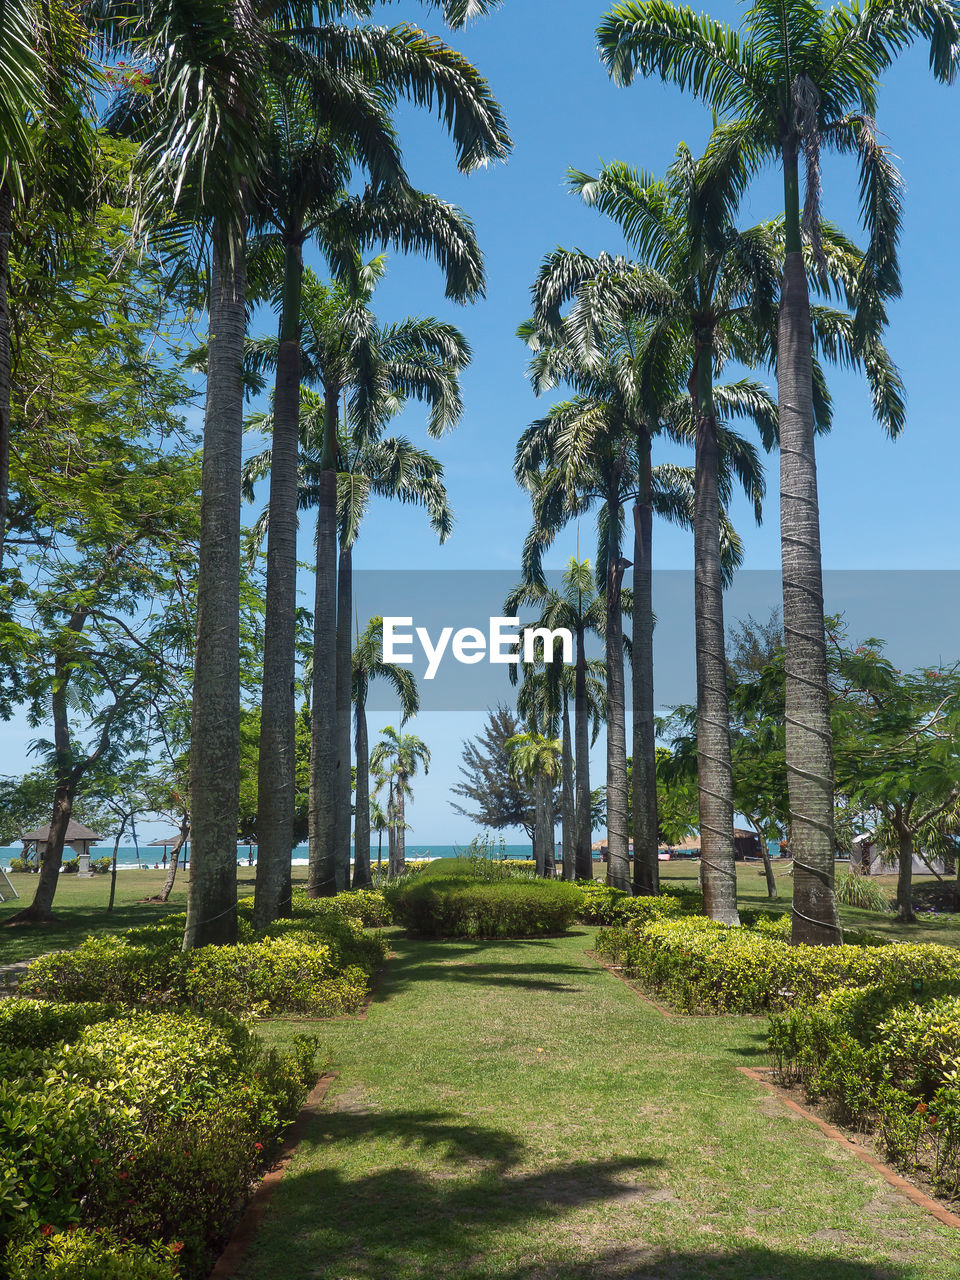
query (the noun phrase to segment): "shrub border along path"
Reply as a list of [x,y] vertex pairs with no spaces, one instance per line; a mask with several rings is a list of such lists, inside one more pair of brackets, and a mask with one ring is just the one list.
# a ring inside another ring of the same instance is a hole
[[[667,1018],[614,983],[584,953],[593,936],[580,929],[568,938],[520,943],[394,942],[398,956],[365,1021],[336,1020],[323,1039],[340,1077],[311,1123],[240,1270],[242,1280],[266,1280],[279,1272],[293,1280],[324,1274],[350,1280],[390,1275],[399,1280],[461,1276],[466,1280],[619,1280],[668,1274],[681,1280],[822,1280],[956,1280],[955,1229],[933,1218],[805,1124],[790,1132],[797,1113],[761,1096],[735,1071],[744,1058],[762,1054],[760,1018]],[[288,1026],[262,1023],[264,1037],[279,1043],[292,1033]]]
[[[773,1068],[753,1068],[740,1066],[737,1070],[763,1087],[779,1101],[803,1118],[812,1122],[821,1132],[874,1171],[878,1173],[892,1186],[943,1224],[960,1230],[960,1215],[952,1212],[942,1203],[927,1194],[870,1151],[854,1142],[844,1133],[811,1110],[798,1103],[769,1077]],[[693,1018],[711,1015],[680,1014],[656,1002],[618,968],[605,962],[592,951],[588,955],[599,966],[620,980],[650,1007],[666,1018]],[[732,1016],[747,1017],[752,1015],[712,1015],[716,1017]]]

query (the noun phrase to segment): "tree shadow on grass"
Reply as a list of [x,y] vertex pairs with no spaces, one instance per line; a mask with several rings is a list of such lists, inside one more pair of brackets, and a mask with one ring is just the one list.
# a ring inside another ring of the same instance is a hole
[[[488,1250],[496,1253],[498,1234],[510,1236],[528,1224],[541,1225],[585,1206],[624,1203],[658,1195],[658,1187],[642,1180],[642,1175],[661,1166],[662,1160],[644,1156],[594,1161],[568,1161],[534,1169],[524,1167],[525,1145],[513,1135],[495,1128],[469,1124],[443,1112],[373,1112],[342,1110],[317,1116],[302,1149],[305,1162],[323,1161],[326,1166],[287,1171],[255,1246],[257,1263],[252,1272],[257,1278],[282,1274],[285,1280],[341,1280],[382,1280],[409,1272],[426,1277],[471,1274]],[[344,1173],[365,1145],[371,1144],[363,1173],[353,1179]],[[397,1146],[411,1152],[410,1163],[397,1164]],[[416,1167],[426,1154],[426,1167]]]
[[585,967],[566,960],[539,960],[527,962],[519,958],[505,962],[494,962],[484,959],[490,954],[508,949],[514,954],[533,943],[541,948],[550,939],[465,942],[460,940],[415,942],[404,939],[396,943],[397,954],[391,963],[385,983],[377,991],[373,1001],[381,1002],[415,985],[430,981],[473,984],[558,992],[580,991],[583,987],[564,982],[564,978],[585,977]]

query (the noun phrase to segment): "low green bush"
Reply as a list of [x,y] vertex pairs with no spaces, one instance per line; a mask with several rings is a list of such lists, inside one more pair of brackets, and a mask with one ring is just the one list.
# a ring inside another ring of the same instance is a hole
[[810,1002],[822,993],[845,987],[960,977],[960,952],[953,948],[929,944],[854,945],[795,947],[775,933],[785,926],[766,921],[759,927],[729,927],[700,918],[682,917],[629,924],[602,931],[597,937],[596,951],[687,1011],[758,1013]]
[[802,1082],[809,1099],[826,1101],[835,1119],[877,1131],[889,1157],[906,1169],[923,1171],[940,1193],[951,1198],[960,1196],[960,978],[920,985],[897,983],[835,992],[820,998],[808,1009],[772,1016],[769,1039],[781,1079]]
[[565,882],[540,879],[520,880],[507,876],[492,879],[476,871],[469,859],[437,860],[415,878],[388,886],[385,893],[395,920],[404,925],[411,936],[434,937],[504,938],[555,935],[565,932],[574,921],[583,899],[578,887]]
[[61,869],[63,874],[77,874],[79,867],[79,857],[75,857],[63,861]]
[[90,865],[91,871],[97,874],[105,874],[111,871],[112,867],[112,860],[110,856],[105,856],[91,860]]
[[180,1249],[178,1242],[168,1246],[155,1244],[137,1245],[124,1241],[113,1232],[81,1229],[59,1232],[49,1228],[11,1248],[3,1261],[6,1280],[98,1280],[177,1280],[180,1275],[177,1259]]
[[28,864],[25,858],[14,857],[9,860],[9,870],[12,872],[24,872],[28,870]]
[[835,877],[835,888],[837,901],[842,904],[866,910],[887,914],[892,910],[890,901],[879,885],[864,875],[856,872],[838,871]]
[[[269,1150],[298,1111],[317,1074],[315,1043],[301,1039],[291,1054],[266,1049],[261,1040],[236,1018],[175,1011],[129,1013],[106,1022],[95,1009],[93,1022],[66,1042],[44,1048],[0,1047],[0,1234],[18,1241],[50,1227],[60,1230],[91,1223],[143,1244],[157,1240],[180,1244],[185,1273],[190,1277],[205,1275]],[[63,1011],[63,1028],[78,1006]]]
[[665,893],[655,896],[634,897],[622,890],[597,882],[580,881],[576,884],[583,896],[583,904],[578,915],[579,921],[586,924],[621,924],[633,920],[645,921],[650,919],[679,916],[688,908],[679,896]]
[[360,919],[336,905],[338,898],[299,901],[293,917],[275,922],[262,936],[255,935],[247,911],[240,912],[238,945],[226,947],[203,947],[184,954],[180,950],[185,917],[180,913],[122,934],[88,938],[78,949],[42,956],[28,967],[19,985],[22,993],[53,1000],[114,1002],[131,1005],[184,1004],[195,1008],[257,1014],[300,1013],[321,1017],[353,1012],[363,1003],[372,977],[383,964],[387,950],[381,936],[366,932]]
[[78,1003],[68,1004],[20,998],[8,998],[0,1002],[0,1049],[45,1049],[75,1038],[88,1026],[116,1018],[121,1011],[120,1006],[101,1003]]
[[359,921],[366,928],[380,928],[388,926],[393,922],[382,889],[365,889],[339,893],[333,897],[319,898],[309,898],[303,891],[295,891],[293,898],[294,908],[294,917],[318,914],[335,914]]

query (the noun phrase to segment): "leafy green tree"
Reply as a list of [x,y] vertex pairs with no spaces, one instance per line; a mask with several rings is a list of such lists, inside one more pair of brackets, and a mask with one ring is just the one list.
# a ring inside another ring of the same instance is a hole
[[851,651],[835,631],[831,640],[834,693],[834,725],[837,779],[844,792],[864,811],[876,813],[875,842],[894,856],[898,866],[897,906],[899,920],[913,923],[912,880],[914,856],[928,859],[942,852],[954,854],[960,829],[960,751],[956,748],[960,721],[960,668],[939,666],[905,673],[892,667],[879,641],[871,639]]
[[[757,0],[746,13],[741,32],[666,0],[625,0],[604,17],[598,30],[602,57],[613,78],[627,85],[636,74],[657,75],[704,100],[721,119],[720,135],[740,151],[751,170],[772,159],[782,166],[784,186],[785,231],[777,355],[781,460],[781,513],[785,631],[787,638],[787,756],[791,802],[791,839],[795,855],[795,940],[817,943],[839,942],[840,930],[833,890],[834,840],[834,792],[815,454],[816,396],[812,359],[810,297],[803,241],[806,234],[817,270],[825,275],[826,263],[819,217],[821,148],[856,157],[862,213],[870,238],[861,273],[847,297],[857,312],[852,337],[855,348],[868,357],[870,342],[885,322],[884,300],[900,293],[897,247],[901,207],[901,183],[888,149],[879,142],[874,118],[880,77],[906,47],[920,40],[929,42],[931,71],[943,82],[955,79],[960,49],[960,29],[954,4],[933,2],[842,4],[825,11],[808,0]],[[805,205],[801,216],[799,163],[802,154],[806,168]],[[887,422],[899,431],[902,417]]]
[[[332,386],[345,404],[337,436],[337,518],[340,546],[339,566],[335,566],[337,689],[347,688],[346,708],[336,707],[337,758],[343,765],[342,786],[332,791],[336,813],[328,805],[331,777],[318,769],[324,750],[330,749],[329,736],[315,716],[311,783],[315,818],[321,810],[326,824],[338,815],[347,819],[345,830],[317,826],[310,847],[318,885],[349,883],[349,679],[340,668],[345,653],[349,666],[352,622],[352,551],[371,497],[379,496],[422,505],[442,541],[453,526],[440,462],[402,437],[384,439],[381,433],[390,419],[413,398],[429,406],[428,432],[437,436],[459,419],[462,409],[458,375],[471,356],[468,345],[455,327],[430,317],[411,318],[394,325],[381,325],[367,305],[386,265],[382,255],[365,264],[356,258],[350,282],[325,285],[311,272],[305,271],[301,291],[302,330],[300,344],[302,390],[299,417],[300,435],[299,502],[301,508],[322,508]],[[323,613],[314,613],[313,701],[330,689],[315,656],[323,653]],[[270,450],[250,460],[245,471],[245,490],[252,497],[252,485],[271,468]],[[276,342],[266,340],[252,344],[251,355],[255,369],[276,365]],[[247,420],[250,428],[271,430],[272,417],[257,415]],[[330,569],[318,541],[316,571],[320,580]],[[261,538],[270,514],[265,512],[254,532]],[[340,742],[342,728],[347,730],[347,743]]]
[[415,734],[404,734],[388,724],[381,732],[382,737],[370,755],[370,768],[374,773],[382,772],[390,776],[392,804],[395,808],[392,816],[393,840],[389,873],[392,878],[403,872],[405,865],[405,835],[407,828],[405,817],[405,805],[411,790],[411,781],[422,765],[425,774],[429,769],[431,755],[426,743]]

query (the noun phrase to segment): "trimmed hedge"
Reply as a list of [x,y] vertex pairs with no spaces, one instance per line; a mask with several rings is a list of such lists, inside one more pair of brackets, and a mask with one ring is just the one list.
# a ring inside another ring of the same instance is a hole
[[696,904],[687,903],[679,896],[667,893],[656,896],[634,897],[622,890],[598,882],[578,881],[577,885],[583,896],[583,904],[577,918],[583,923],[609,925],[668,917],[675,917],[699,907],[699,897]]
[[700,918],[684,917],[623,926],[599,933],[595,950],[686,1011],[757,1013],[808,1003],[823,993],[850,986],[887,985],[918,979],[929,980],[960,978],[960,951],[935,944],[885,944],[793,947],[786,939],[789,919],[758,918],[754,927],[729,927]]
[[11,1248],[4,1261],[7,1280],[107,1280],[177,1280],[181,1273],[176,1260],[180,1250],[175,1246],[129,1244],[113,1233],[99,1230],[93,1231],[78,1228],[67,1232],[49,1231]]
[[372,978],[385,961],[386,948],[381,936],[366,933],[360,921],[336,906],[318,907],[316,902],[338,903],[336,898],[298,905],[293,918],[278,921],[257,939],[246,914],[240,916],[240,942],[234,946],[200,948],[184,954],[179,951],[185,917],[181,914],[168,916],[162,922],[116,935],[91,937],[73,951],[53,953],[35,960],[24,973],[18,989],[25,994],[62,1001],[102,1001],[136,1005],[175,1004],[263,1016],[280,1013],[298,1013],[324,1017],[353,1012],[363,1003]]
[[517,879],[508,872],[500,872],[505,863],[463,859],[445,859],[436,861],[415,877],[386,887],[385,894],[395,920],[405,926],[411,937],[516,938],[555,935],[565,932],[573,923],[584,899],[579,888],[566,882],[541,879]]
[[[27,1277],[47,1260],[53,1275],[109,1275],[132,1280],[168,1274],[154,1265],[148,1246],[160,1240],[180,1259],[186,1277],[205,1276],[271,1147],[299,1110],[318,1074],[313,1041],[299,1039],[292,1054],[269,1049],[242,1022],[223,1014],[211,1018],[191,1012],[130,1012],[105,1022],[102,1008],[90,1008],[91,1023],[78,1028],[79,1006],[42,1006],[32,1018],[21,1000],[4,1018],[6,1031],[18,1016],[37,1032],[34,1046],[7,1035],[0,1049],[0,1232],[14,1243],[11,1255]],[[81,1271],[88,1243],[51,1242],[55,1233],[69,1232],[82,1221],[143,1246],[143,1257],[120,1258],[113,1270]],[[67,1038],[53,1044],[57,1028]]]
[[839,991],[822,997],[808,1008],[772,1017],[769,1044],[776,1057],[781,1080],[801,1081],[810,1100],[826,1100],[835,1118],[877,1132],[889,1157],[905,1169],[924,1173],[943,1196],[960,1197],[960,979],[924,984],[920,992],[900,983]]

